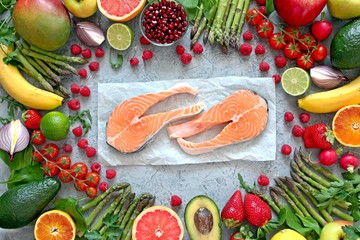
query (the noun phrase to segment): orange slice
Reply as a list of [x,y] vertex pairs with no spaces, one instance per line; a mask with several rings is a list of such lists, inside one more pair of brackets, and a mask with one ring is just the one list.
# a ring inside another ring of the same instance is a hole
[[97,0],[97,2],[98,8],[103,15],[107,18],[115,22],[126,22],[132,19],[138,15],[142,10],[146,4],[146,0],[130,0],[132,1],[126,0]]
[[35,224],[34,232],[35,238],[37,240],[74,240],[76,233],[76,228],[75,224],[70,215],[65,212],[58,210],[51,210],[42,214],[37,220]]
[[345,146],[352,147],[360,147],[360,105],[349,105],[338,110],[333,119],[332,124],[332,128],[334,135],[338,142]]

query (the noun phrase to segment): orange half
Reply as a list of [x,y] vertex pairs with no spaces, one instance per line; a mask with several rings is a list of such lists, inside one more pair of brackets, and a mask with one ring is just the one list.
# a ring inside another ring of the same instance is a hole
[[107,18],[115,22],[126,22],[132,19],[138,15],[142,10],[146,4],[146,0],[130,0],[132,1],[126,0],[97,0],[97,2],[98,8],[103,15]]
[[58,210],[51,210],[42,214],[37,220],[35,224],[34,233],[36,240],[74,240],[76,233],[76,228],[75,224],[70,215],[65,212]]
[[360,105],[349,105],[338,110],[333,119],[332,123],[332,127],[333,133],[338,142],[345,146],[352,147],[360,147]]

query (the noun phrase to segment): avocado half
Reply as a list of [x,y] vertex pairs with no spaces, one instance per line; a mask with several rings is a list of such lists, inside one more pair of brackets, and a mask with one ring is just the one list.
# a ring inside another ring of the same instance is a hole
[[219,210],[217,206],[214,201],[207,196],[203,195],[199,195],[191,199],[185,208],[185,212],[184,216],[186,228],[189,235],[192,240],[221,240],[222,232],[222,227],[220,215]]

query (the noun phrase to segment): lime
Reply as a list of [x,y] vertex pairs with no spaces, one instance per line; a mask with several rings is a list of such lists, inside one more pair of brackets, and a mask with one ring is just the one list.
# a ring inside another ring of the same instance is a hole
[[128,49],[131,45],[134,37],[133,32],[130,27],[122,23],[113,23],[107,30],[107,40],[112,48],[116,49],[117,50],[124,50]]
[[64,140],[67,136],[70,128],[70,122],[67,116],[60,112],[56,111],[52,111],[47,113],[42,117],[42,118],[40,122],[40,131],[42,132],[46,139],[54,141]]
[[282,75],[281,83],[284,90],[284,91],[290,95],[294,96],[298,96],[306,92],[310,85],[310,77],[308,73],[304,70],[300,68],[296,67],[295,67],[285,70],[285,71]]

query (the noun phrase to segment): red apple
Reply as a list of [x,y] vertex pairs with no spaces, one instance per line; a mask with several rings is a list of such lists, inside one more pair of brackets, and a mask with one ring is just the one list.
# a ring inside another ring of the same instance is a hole
[[274,0],[274,5],[275,9],[280,17],[286,24],[290,25],[299,26],[306,25],[313,21],[321,12],[324,8],[327,3],[327,0]]
[[344,239],[345,235],[344,231],[342,230],[342,226],[351,225],[353,225],[353,223],[348,221],[340,220],[335,220],[335,221],[327,223],[322,229],[320,236],[320,240],[339,240]]

